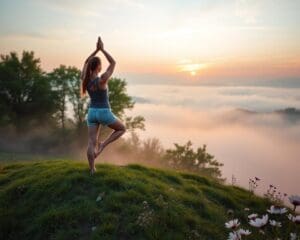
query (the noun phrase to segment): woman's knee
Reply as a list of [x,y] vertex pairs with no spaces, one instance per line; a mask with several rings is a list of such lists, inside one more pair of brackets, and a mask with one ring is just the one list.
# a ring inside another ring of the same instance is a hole
[[124,134],[126,131],[126,127],[122,122],[120,129]]
[[112,124],[108,125],[108,126],[116,131],[122,131],[124,134],[126,131],[126,127],[122,122],[118,120],[118,121]]

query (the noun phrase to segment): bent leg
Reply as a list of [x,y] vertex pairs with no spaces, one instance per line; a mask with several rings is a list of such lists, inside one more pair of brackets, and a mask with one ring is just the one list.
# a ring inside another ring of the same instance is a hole
[[107,125],[109,127],[114,130],[111,134],[105,141],[100,143],[96,157],[100,154],[107,145],[116,140],[124,134],[126,130],[125,126],[118,118],[114,123]]

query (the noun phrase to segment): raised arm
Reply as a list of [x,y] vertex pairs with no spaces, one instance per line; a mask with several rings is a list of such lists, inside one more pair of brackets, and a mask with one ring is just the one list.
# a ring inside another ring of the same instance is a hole
[[116,63],[112,56],[105,50],[104,51],[103,41],[102,43],[101,38],[99,38],[100,40],[99,44],[100,50],[104,55],[108,61],[109,63],[109,65],[105,72],[101,75],[101,83],[106,83],[108,81],[112,74],[114,70]]
[[83,68],[81,72],[81,78],[82,80],[85,75],[86,69],[87,69],[87,65],[90,59],[96,55],[100,50],[100,42],[101,40],[99,36],[98,39],[96,46],[96,50],[93,51],[85,61],[84,64]]
[[89,57],[85,60],[85,64],[87,64],[89,60],[93,57],[98,53],[100,49],[97,48],[97,49],[92,52]]

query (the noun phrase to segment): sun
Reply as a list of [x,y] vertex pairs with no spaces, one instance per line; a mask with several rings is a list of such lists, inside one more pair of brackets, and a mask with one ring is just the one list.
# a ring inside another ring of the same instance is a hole
[[186,61],[181,61],[178,65],[179,71],[182,72],[186,72],[190,74],[192,76],[196,76],[200,70],[205,69],[207,66],[207,64],[201,63],[193,63],[189,60],[190,61],[184,60]]

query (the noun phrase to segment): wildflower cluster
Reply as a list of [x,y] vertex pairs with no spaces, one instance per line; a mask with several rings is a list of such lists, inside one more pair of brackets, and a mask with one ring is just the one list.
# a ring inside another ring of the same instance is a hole
[[241,240],[242,238],[242,236],[246,236],[251,234],[252,233],[248,230],[242,229],[244,228],[239,228],[240,224],[239,220],[238,219],[234,219],[227,222],[225,223],[225,227],[232,230],[233,231],[229,233],[229,235],[228,239],[231,240]]
[[270,183],[268,190],[267,188],[267,192],[263,195],[272,201],[273,202],[279,205],[282,204],[283,204],[285,197],[287,197],[287,194],[285,193],[280,192],[278,188],[275,186],[271,184]]
[[253,193],[254,193],[255,189],[258,187],[258,183],[260,180],[260,178],[256,177],[252,178],[254,179],[249,178],[249,191]]
[[[296,209],[300,204],[300,196],[293,195],[289,197],[290,203],[294,205],[293,213],[290,213],[287,208],[279,205],[271,205],[269,209],[266,210],[266,213],[260,216],[256,213],[252,213],[247,216],[248,224],[255,229],[251,230],[246,230],[240,227],[241,224],[237,218],[229,221],[225,223],[225,227],[231,230],[228,236],[228,240],[240,240],[244,237],[247,236],[256,231],[264,236],[263,239],[280,239],[299,240],[297,230],[300,224],[300,215],[296,215]],[[286,232],[278,230],[282,228],[287,228],[288,225],[290,230],[294,229],[286,236]],[[249,208],[245,208],[245,211],[249,212],[251,210]]]

